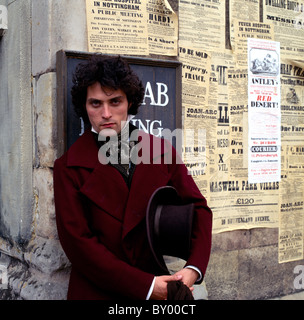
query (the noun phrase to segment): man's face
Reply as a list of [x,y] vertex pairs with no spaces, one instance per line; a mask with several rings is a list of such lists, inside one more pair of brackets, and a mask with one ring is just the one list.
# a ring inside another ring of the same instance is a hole
[[108,129],[113,129],[116,133],[120,133],[122,126],[122,121],[126,121],[128,116],[128,110],[130,106],[127,99],[126,94],[120,89],[116,90],[109,88],[101,87],[100,83],[97,82],[87,88],[87,93],[86,108],[89,119],[92,126],[97,132],[106,135],[112,135],[114,132]]

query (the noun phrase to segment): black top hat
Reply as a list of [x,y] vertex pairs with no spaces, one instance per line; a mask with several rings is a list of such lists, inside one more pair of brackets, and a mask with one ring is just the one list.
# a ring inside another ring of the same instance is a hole
[[163,257],[163,255],[176,257],[187,260],[190,254],[190,247],[192,228],[192,224],[194,212],[194,203],[183,204],[175,188],[168,186],[158,188],[152,195],[147,206],[146,216],[147,234],[150,247],[156,261],[163,271],[169,273]]

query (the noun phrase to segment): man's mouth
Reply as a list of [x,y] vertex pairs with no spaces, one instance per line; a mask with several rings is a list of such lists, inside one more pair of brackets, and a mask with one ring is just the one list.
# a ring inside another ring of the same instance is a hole
[[104,128],[110,128],[114,126],[116,124],[114,123],[104,123],[106,124],[102,124],[101,127]]

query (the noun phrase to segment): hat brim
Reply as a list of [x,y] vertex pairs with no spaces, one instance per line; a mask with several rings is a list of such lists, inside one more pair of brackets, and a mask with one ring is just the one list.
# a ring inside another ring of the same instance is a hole
[[181,201],[175,188],[169,186],[165,186],[159,188],[155,190],[150,199],[147,207],[146,216],[147,234],[149,245],[156,262],[159,266],[165,273],[169,272],[160,249],[160,244],[159,244],[155,235],[155,217],[159,212],[158,208],[162,205],[168,205],[173,204],[178,205]]

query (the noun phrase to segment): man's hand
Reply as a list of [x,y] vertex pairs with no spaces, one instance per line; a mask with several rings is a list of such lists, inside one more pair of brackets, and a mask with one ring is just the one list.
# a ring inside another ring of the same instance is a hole
[[181,275],[182,277],[182,282],[189,287],[190,290],[193,290],[193,286],[194,284],[197,280],[199,276],[198,272],[193,269],[189,268],[185,268],[175,273],[175,275]]
[[182,280],[183,277],[182,274],[173,274],[175,275],[163,276],[159,276],[155,278],[155,282],[153,291],[150,298],[152,300],[166,300],[167,298],[167,286],[168,282],[173,281],[177,281]]

